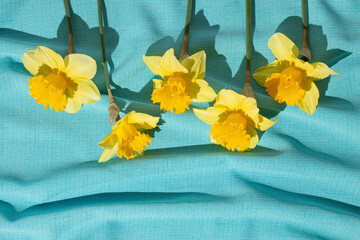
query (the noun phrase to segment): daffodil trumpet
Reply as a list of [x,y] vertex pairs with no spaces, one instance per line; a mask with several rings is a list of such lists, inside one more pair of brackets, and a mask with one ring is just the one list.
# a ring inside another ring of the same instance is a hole
[[22,60],[25,67],[33,76],[29,80],[29,84],[31,97],[35,99],[37,103],[44,105],[45,109],[48,107],[57,111],[65,111],[69,113],[74,113],[78,112],[83,104],[100,101],[100,94],[98,89],[91,79],[96,75],[96,64],[95,60],[88,56],[83,54],[68,54],[64,59],[57,53],[46,47],[40,46],[35,50],[29,50],[23,55]]
[[174,51],[171,47],[162,57],[158,56],[143,56],[143,60],[152,72],[156,75],[160,76],[163,79],[153,79],[153,91],[151,97],[152,103],[160,103],[160,109],[166,111],[168,110],[177,114],[183,113],[184,111],[189,109],[189,105],[193,102],[212,102],[217,95],[204,79],[206,67],[206,55],[204,51],[200,51],[186,58],[180,63],[178,59],[174,56]]
[[232,151],[246,151],[255,148],[259,140],[258,134],[255,129],[258,129],[264,131],[272,126],[276,121],[272,121],[265,117],[259,114],[259,110],[255,98],[245,96],[237,93],[231,90],[222,89],[218,94],[214,106],[210,107],[205,110],[201,109],[193,109],[196,116],[201,120],[211,125],[210,136],[209,136],[211,143],[218,144]]
[[314,82],[325,78],[331,75],[338,73],[329,68],[325,63],[319,62],[311,63],[298,59],[299,51],[296,45],[282,33],[276,33],[268,40],[268,46],[272,51],[276,58],[274,61],[267,65],[256,70],[253,74],[253,76],[260,85],[265,87],[269,95],[273,97],[274,100],[280,103],[285,103],[289,106],[298,105],[301,110],[311,115],[314,113],[318,104],[319,92],[317,87]]
[[69,40],[67,52],[67,55],[70,54],[74,53],[73,34],[72,25],[71,19],[71,16],[69,4],[68,0],[63,0],[64,2],[64,6],[66,14],[67,22],[68,22],[69,34]]
[[112,127],[112,131],[97,145],[104,149],[103,153],[100,158],[98,162],[105,162],[109,160],[116,155],[120,158],[125,157],[126,159],[130,159],[142,154],[152,141],[151,137],[145,131],[156,127],[160,117],[154,117],[150,115],[142,113],[138,113],[133,111],[124,116],[123,118],[118,120]]
[[116,103],[112,93],[111,91],[109,77],[107,62],[106,55],[106,51],[104,39],[103,28],[103,18],[102,13],[101,0],[97,0],[98,17],[99,23],[99,29],[101,44],[103,60],[105,78],[107,90],[108,91],[109,101],[108,113],[109,121],[110,125],[112,125],[115,120],[119,120],[120,118],[119,114],[120,110]]

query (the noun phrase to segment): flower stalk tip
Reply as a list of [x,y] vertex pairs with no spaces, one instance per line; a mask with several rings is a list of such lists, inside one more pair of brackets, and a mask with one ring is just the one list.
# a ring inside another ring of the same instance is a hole
[[109,101],[108,114],[110,125],[112,125],[112,124],[116,119],[120,119],[119,116],[120,109],[119,108],[116,104],[116,103],[113,96],[110,88],[108,89]]

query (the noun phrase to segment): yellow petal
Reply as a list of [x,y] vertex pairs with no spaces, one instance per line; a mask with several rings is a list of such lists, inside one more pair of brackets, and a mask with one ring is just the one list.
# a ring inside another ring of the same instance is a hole
[[153,79],[153,87],[154,89],[158,89],[161,88],[164,82],[165,81],[163,81],[159,79]]
[[307,72],[312,72],[314,70],[314,66],[308,62],[305,61],[301,59],[295,59],[293,62],[295,67],[299,68],[306,71]]
[[82,54],[70,54],[65,57],[64,62],[65,60],[66,72],[67,76],[73,79],[76,78],[84,78],[91,79],[95,76],[97,68],[96,61],[92,58],[86,55]]
[[112,129],[114,130],[126,117],[126,114],[124,117],[120,119],[116,122],[114,122],[116,123],[112,125]]
[[[205,110],[201,109],[193,109],[194,113],[198,118],[206,123],[210,124],[214,124],[218,122],[221,118],[221,117],[225,115],[226,110],[226,108],[222,108],[210,107]],[[223,113],[224,115],[222,115]]]
[[114,155],[116,155],[118,147],[118,143],[116,143],[113,147],[109,149],[105,149],[102,154],[98,162],[106,162],[111,159]]
[[142,113],[138,113],[134,111],[131,112],[127,114],[127,119],[128,123],[135,125],[136,128],[149,129],[155,128],[160,118],[158,117],[154,117],[150,115]]
[[310,81],[311,83],[309,90],[306,90],[304,98],[300,101],[298,105],[299,105],[300,109],[309,114],[312,115],[315,111],[318,104],[319,94],[318,88],[316,86],[314,82]]
[[218,145],[220,145],[220,143],[216,141],[216,138],[215,140],[211,134],[210,133],[209,138],[211,143]]
[[330,75],[338,74],[338,73],[329,68],[325,63],[320,62],[316,62],[311,64],[314,68],[314,70],[312,71],[307,71],[307,76],[311,78],[309,79],[313,81],[316,80],[320,80],[325,78],[329,76]]
[[164,72],[164,76],[169,76],[176,72],[188,73],[188,70],[183,66],[182,66],[178,60],[174,55],[174,51],[171,47],[162,57],[160,63],[160,65]]
[[246,97],[231,90],[223,89],[218,93],[218,94],[216,98],[216,102],[214,105],[214,107],[224,107],[228,108],[232,110],[237,110],[239,107],[241,103]]
[[46,47],[40,46],[35,50],[34,54],[34,58],[39,62],[40,66],[44,64],[48,66],[53,69],[57,69],[60,71],[64,71],[65,67],[65,64],[63,58],[58,54],[52,50]]
[[66,111],[68,113],[75,113],[79,111],[81,109],[82,103],[79,102],[74,99],[70,98],[67,99],[67,104],[65,110],[63,111]]
[[192,79],[196,79],[196,78],[200,79],[204,79],[205,75],[206,65],[206,55],[204,51],[200,51],[184,59],[181,63],[188,71],[191,76]]
[[24,65],[24,66],[34,77],[38,72],[39,68],[41,65],[41,63],[36,59],[34,55],[35,51],[36,50],[30,50],[26,52],[25,52],[23,56],[22,57],[22,61]]
[[266,78],[270,76],[274,73],[280,73],[281,71],[281,66],[278,60],[274,60],[274,61],[267,65],[263,67],[258,68],[253,74],[254,79],[256,80],[259,85],[264,86],[264,85]]
[[258,116],[259,110],[257,106],[257,103],[255,99],[251,97],[247,97],[243,99],[238,107],[238,109],[242,110],[246,116],[248,116],[255,124],[255,126],[258,122]]
[[278,119],[279,116],[278,115],[274,121],[272,121],[269,119],[259,114],[258,116],[259,120],[259,121],[256,127],[257,128],[262,131],[264,131],[271,127],[275,124]]
[[268,44],[268,46],[272,51],[276,58],[281,61],[286,60],[290,60],[298,57],[299,53],[299,51],[296,45],[287,37],[284,34],[280,33],[276,33],[269,39]]
[[[257,133],[255,129],[251,127],[248,127],[247,130],[247,132],[250,136],[250,144],[249,149],[251,149],[255,148],[258,142],[259,142],[259,138]],[[240,151],[240,149],[236,149],[239,151]]]
[[100,100],[100,95],[99,91],[97,87],[93,82],[92,80],[84,78],[77,78],[75,81],[76,85],[77,83],[76,89],[75,89],[73,98],[82,103],[89,103],[96,102]]
[[117,136],[112,130],[105,138],[101,140],[98,144],[101,148],[108,149],[112,148],[116,143],[117,141]]
[[205,80],[199,79],[194,79],[189,86],[188,91],[192,101],[195,102],[212,102],[216,98],[216,94],[215,92],[209,85]]
[[160,64],[162,57],[158,56],[143,56],[143,60],[148,67],[154,74],[159,76],[164,77],[164,71],[161,67]]

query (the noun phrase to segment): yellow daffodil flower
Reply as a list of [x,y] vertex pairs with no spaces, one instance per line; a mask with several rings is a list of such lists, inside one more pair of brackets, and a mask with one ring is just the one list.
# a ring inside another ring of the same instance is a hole
[[189,109],[189,105],[193,102],[210,102],[214,100],[217,95],[204,79],[205,75],[206,55],[204,51],[200,51],[186,58],[180,63],[178,59],[174,56],[174,49],[169,49],[162,57],[158,56],[143,56],[143,59],[146,64],[153,73],[163,78],[163,80],[157,79],[153,79],[154,87],[152,98],[153,103],[160,103],[160,109],[167,111],[168,110],[173,111],[177,114],[183,113],[187,109]]
[[98,144],[100,147],[105,149],[98,162],[105,162],[112,158],[116,153],[121,159],[123,156],[127,159],[133,158],[137,155],[141,154],[145,149],[146,145],[148,147],[152,140],[148,134],[143,133],[144,130],[152,129],[156,127],[160,117],[154,117],[150,115],[142,113],[138,113],[133,111],[126,115],[112,126],[112,131]]
[[198,118],[206,123],[211,124],[210,139],[212,143],[218,144],[232,151],[236,150],[239,151],[243,151],[255,148],[259,140],[257,132],[254,128],[256,128],[263,131],[271,127],[276,121],[272,121],[265,117],[259,114],[259,110],[255,99],[251,97],[247,97],[230,90],[221,90],[216,98],[216,101],[213,107],[210,107],[205,110],[199,109],[194,109],[193,111]]
[[253,75],[255,79],[260,85],[265,87],[269,95],[273,97],[275,101],[281,103],[285,102],[288,106],[298,105],[300,109],[309,114],[313,114],[318,104],[319,92],[314,82],[325,78],[332,74],[339,74],[329,68],[326,64],[321,62],[309,63],[302,60],[298,59],[299,51],[296,45],[282,33],[276,33],[268,40],[268,45],[277,59],[267,65],[256,70]]
[[95,60],[88,56],[83,54],[72,54],[68,55],[63,59],[59,54],[46,47],[40,46],[35,50],[30,50],[25,53],[22,58],[23,63],[26,69],[34,76],[29,79],[29,84],[31,97],[35,99],[37,103],[44,105],[45,109],[49,106],[51,110],[60,111],[64,110],[69,113],[74,113],[78,112],[84,103],[97,102],[100,98],[100,94],[98,89],[91,79],[96,75],[96,64]]

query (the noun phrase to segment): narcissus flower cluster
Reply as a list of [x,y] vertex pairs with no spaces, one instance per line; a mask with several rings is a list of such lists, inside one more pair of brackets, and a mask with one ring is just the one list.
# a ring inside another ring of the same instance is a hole
[[[153,79],[153,91],[151,97],[153,103],[160,103],[160,109],[178,114],[185,112],[193,102],[211,102],[216,100],[213,106],[203,109],[193,108],[194,114],[201,120],[211,125],[209,138],[211,142],[222,146],[231,151],[245,151],[255,148],[259,140],[257,130],[264,131],[274,125],[278,118],[273,121],[261,115],[253,94],[239,94],[231,90],[222,90],[217,94],[204,79],[206,67],[206,55],[204,51],[200,51],[186,58],[180,62],[174,55],[174,50],[170,49],[162,56],[143,56],[144,61],[151,71],[163,79]],[[22,58],[25,68],[34,76],[29,79],[29,92],[36,102],[56,111],[65,111],[71,113],[77,113],[84,103],[97,102],[100,98],[100,92],[92,80],[96,72],[96,63],[92,58],[83,54],[70,54],[63,59],[60,55],[48,48],[40,46],[35,50],[28,50]],[[260,85],[265,87],[267,92],[276,101],[290,106],[297,105],[306,113],[313,114],[318,103],[319,93],[314,81],[320,80],[337,73],[332,70],[325,64],[320,62],[310,63],[298,59],[299,51],[295,44],[282,33],[276,33],[270,38],[268,45],[276,58],[273,62],[256,70],[253,76]],[[159,121],[158,117],[132,111],[114,124],[111,131],[98,145],[104,150],[98,162],[106,162],[114,156],[123,157],[130,159],[142,154],[152,141],[147,131],[156,127]]]
[[299,54],[299,51],[296,45],[282,33],[276,33],[268,40],[268,45],[277,59],[267,65],[256,70],[253,75],[255,79],[260,85],[265,87],[269,95],[273,97],[275,101],[281,103],[285,102],[288,106],[298,105],[300,109],[309,114],[313,114],[318,104],[319,92],[314,82],[315,81],[323,79],[333,74],[339,74],[332,70],[324,63],[319,62],[309,63],[297,58]]
[[49,107],[51,110],[60,111],[65,111],[69,113],[74,113],[78,112],[84,103],[96,102],[100,100],[100,94],[98,89],[91,79],[96,75],[96,64],[95,60],[88,56],[83,54],[72,54],[68,55],[63,59],[59,54],[46,47],[40,46],[35,50],[30,50],[25,53],[22,58],[23,63],[26,69],[34,76],[29,79],[29,84],[31,97],[35,99],[38,104],[43,104],[45,108]]

